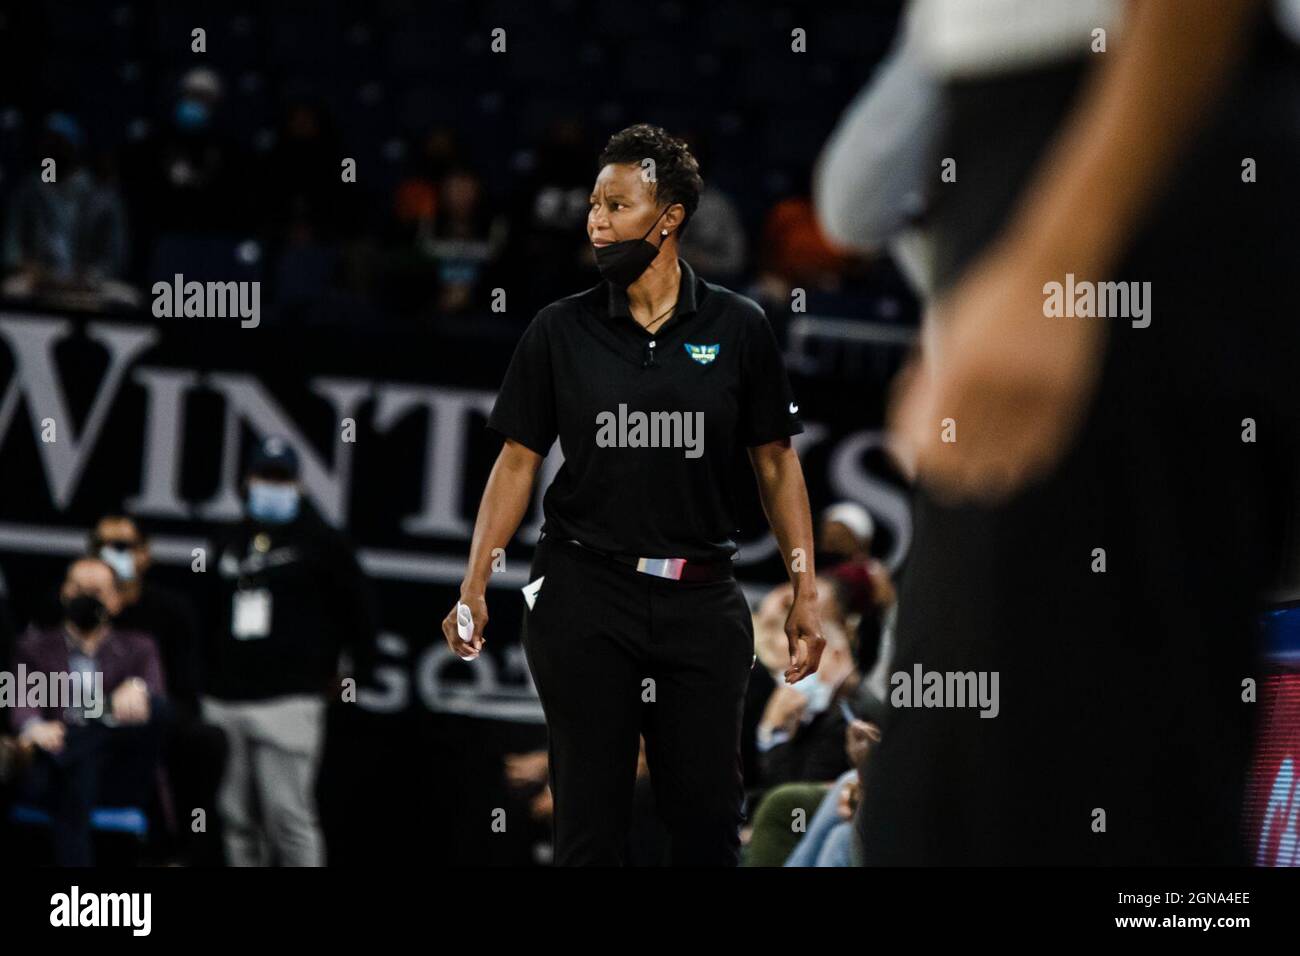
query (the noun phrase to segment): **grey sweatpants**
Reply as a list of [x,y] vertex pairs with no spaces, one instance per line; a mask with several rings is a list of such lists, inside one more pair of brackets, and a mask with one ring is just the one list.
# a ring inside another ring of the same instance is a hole
[[272,859],[284,866],[324,866],[324,846],[316,811],[314,790],[324,734],[325,701],[317,696],[298,695],[251,702],[202,699],[203,719],[225,731],[230,751],[218,798],[228,865],[235,866],[267,865],[266,849],[272,850]]

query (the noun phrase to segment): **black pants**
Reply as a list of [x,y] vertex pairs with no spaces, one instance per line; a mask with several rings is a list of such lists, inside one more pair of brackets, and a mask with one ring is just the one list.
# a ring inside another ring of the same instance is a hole
[[[1107,323],[1110,334],[1100,382],[1075,445],[1052,475],[997,508],[951,507],[918,493],[913,547],[900,592],[895,671],[1000,672],[1000,714],[992,720],[961,709],[892,709],[866,770],[859,822],[867,864],[1195,864],[1239,861],[1239,806],[1255,704],[1242,701],[1242,682],[1260,676],[1252,658],[1256,594],[1276,577],[1287,542],[1295,548],[1296,448],[1300,427],[1293,278],[1300,257],[1299,192],[1290,174],[1300,157],[1297,74],[1286,63],[1255,63],[1243,75],[1170,178],[1113,279],[1152,282],[1151,325],[1140,329],[1119,318],[1053,319]],[[1078,89],[1079,72],[1060,69],[952,88],[952,124],[944,154],[958,158],[962,177],[944,195],[935,223],[942,283],[949,286],[996,234]],[[1267,181],[1241,182],[1242,157],[1279,172]],[[1256,425],[1256,441],[1242,441],[1246,418]],[[1095,572],[1096,549],[1105,549],[1106,571]]]
[[34,803],[50,813],[56,866],[94,866],[90,812],[97,806],[148,806],[156,781],[155,775],[161,743],[162,723],[156,718],[147,724],[108,728],[99,723],[67,726],[62,751],[53,755],[39,750],[22,783],[21,799]]
[[656,806],[670,834],[670,862],[676,865],[736,865],[744,798],[739,750],[744,695],[754,657],[752,621],[747,603],[736,581],[688,583],[653,577],[570,544],[544,538],[538,545],[529,580],[546,577],[525,625],[524,649],[547,718],[557,865],[616,865],[625,862],[640,738],[643,734]]

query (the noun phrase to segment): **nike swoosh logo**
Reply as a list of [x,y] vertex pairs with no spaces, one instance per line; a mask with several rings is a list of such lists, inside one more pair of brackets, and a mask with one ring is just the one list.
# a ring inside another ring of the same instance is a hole
[[793,414],[797,413],[799,406],[792,402],[789,406],[789,413]]

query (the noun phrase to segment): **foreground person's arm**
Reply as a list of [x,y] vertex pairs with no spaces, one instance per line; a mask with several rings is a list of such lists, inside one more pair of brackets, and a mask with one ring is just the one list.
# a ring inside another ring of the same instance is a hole
[[[1044,318],[1044,284],[1073,273],[1090,280],[1104,279],[1117,263],[1165,179],[1176,171],[1178,158],[1213,107],[1238,61],[1259,0],[1134,0],[1115,52],[1107,53],[1024,192],[1004,232],[939,303],[934,348],[924,355],[920,371],[908,380],[890,418],[896,442],[914,462],[921,480],[945,497],[998,500],[1051,469],[1069,445],[1096,380],[1106,331],[1103,320],[1051,321]],[[956,441],[942,441],[943,420],[955,421]]]

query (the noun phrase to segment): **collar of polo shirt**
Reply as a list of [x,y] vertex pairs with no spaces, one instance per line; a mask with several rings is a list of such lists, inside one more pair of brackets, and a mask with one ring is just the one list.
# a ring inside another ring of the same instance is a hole
[[[696,276],[687,262],[679,257],[678,262],[681,272],[681,278],[676,315],[685,315],[698,311],[696,296]],[[614,316],[625,316],[632,319],[629,302],[626,290],[612,283],[606,283],[609,287],[609,315]]]

